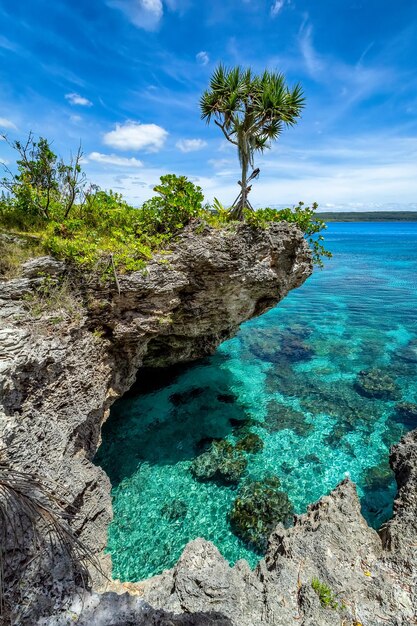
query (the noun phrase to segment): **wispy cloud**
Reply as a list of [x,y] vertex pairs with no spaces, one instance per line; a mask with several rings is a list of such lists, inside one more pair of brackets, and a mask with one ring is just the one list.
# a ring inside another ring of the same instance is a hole
[[17,128],[15,124],[10,120],[2,117],[0,117],[0,128],[11,130],[17,130]]
[[[356,64],[349,64],[330,54],[323,54],[317,51],[313,42],[313,28],[306,18],[299,32],[298,42],[305,68],[310,77],[322,86],[331,94],[329,102],[336,97],[336,104],[337,108],[336,117],[341,117],[354,105],[376,94],[387,93],[391,92],[394,84],[402,80],[401,73],[391,68],[389,64],[375,62],[371,65],[364,65],[364,57],[372,47],[372,43],[367,46]],[[333,114],[329,107],[330,118]]]
[[196,59],[200,64],[204,66],[208,64],[210,60],[209,57],[208,53],[205,51],[201,51],[196,55]]
[[206,146],[207,146],[207,142],[201,139],[181,139],[176,143],[176,147],[183,153],[193,152],[201,150]]
[[286,0],[274,0],[274,1],[271,6],[270,12],[272,17],[276,17],[281,11],[284,7],[286,3]]
[[0,35],[0,48],[13,52],[17,52],[19,50],[19,46],[13,42],[11,41],[6,37],[2,35]]
[[151,31],[156,30],[163,15],[163,5],[162,0],[108,0],[107,4],[109,7],[118,9],[123,12],[132,24],[139,28]]
[[105,134],[103,138],[103,143],[119,150],[136,150],[145,149],[150,152],[157,152],[162,148],[169,133],[163,128],[155,124],[142,124],[138,122],[129,121],[124,124],[117,124],[115,129]]
[[300,29],[299,38],[299,47],[307,69],[309,74],[316,79],[321,76],[325,68],[325,64],[316,51],[313,45],[312,36],[313,30],[311,25],[304,23]]
[[102,164],[114,166],[119,167],[137,168],[143,166],[143,162],[133,157],[129,158],[116,155],[112,154],[105,154],[98,152],[91,152],[88,156],[88,160],[96,162]]
[[69,93],[65,95],[65,97],[71,105],[80,106],[90,107],[94,104],[91,101],[77,93],[73,92],[74,93]]

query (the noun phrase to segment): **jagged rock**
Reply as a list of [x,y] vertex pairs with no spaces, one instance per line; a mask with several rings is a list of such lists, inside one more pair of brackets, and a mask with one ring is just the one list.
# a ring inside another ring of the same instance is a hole
[[156,610],[143,601],[140,597],[126,593],[119,595],[115,593],[99,594],[86,594],[81,591],[79,596],[61,615],[40,619],[35,626],[71,626],[75,623],[79,626],[232,626],[232,622],[227,618],[216,612],[185,614],[177,616],[162,610]]
[[21,269],[21,276],[24,278],[33,278],[45,276],[56,276],[64,273],[66,267],[64,262],[55,259],[49,256],[44,256],[31,259],[22,264]]
[[[105,283],[90,273],[83,282],[82,273],[72,277],[69,269],[64,270],[79,284],[81,314],[75,319],[67,319],[52,328],[42,319],[33,320],[25,307],[25,297],[42,284],[44,277],[20,278],[0,283],[0,444],[16,466],[50,478],[67,502],[73,516],[71,523],[81,540],[96,554],[101,553],[107,542],[107,527],[112,517],[110,485],[104,472],[90,462],[100,443],[101,424],[107,417],[110,405],[132,385],[141,366],[157,367],[189,361],[212,353],[221,341],[232,336],[243,321],[261,313],[283,298],[292,289],[302,284],[312,271],[311,256],[303,234],[293,225],[277,223],[266,229],[255,229],[243,224],[233,229],[220,230],[207,228],[201,233],[201,224],[190,226],[179,236],[166,264],[167,255],[153,258],[146,270],[119,276],[120,295],[112,279]],[[25,604],[41,590],[49,602],[32,602],[33,617],[54,607],[56,583],[52,570],[34,571],[27,577],[21,563],[31,559],[32,553],[30,546],[6,565],[10,574],[7,600],[16,612],[23,593]],[[39,261],[27,265],[26,272],[31,275],[39,265]],[[110,568],[108,556],[103,565]],[[100,577],[93,571],[97,584]]]
[[[176,612],[215,609],[229,618],[234,626],[338,626],[360,624],[371,626],[407,626],[413,623],[416,605],[414,581],[415,569],[407,569],[402,559],[406,559],[407,567],[415,567],[415,553],[396,544],[399,553],[388,556],[377,533],[367,525],[361,514],[359,501],[353,483],[346,479],[336,489],[316,503],[309,506],[306,514],[295,516],[294,525],[286,530],[280,523],[271,535],[265,557],[252,573],[245,561],[239,561],[232,569],[213,545],[201,539],[189,543],[175,567],[161,575],[141,583],[141,592],[145,600],[155,607]],[[415,480],[417,469],[417,436],[412,442],[404,440],[397,453],[408,480]],[[313,578],[317,578],[328,586],[336,596],[339,606],[337,610],[322,607],[311,585]],[[409,538],[415,537],[416,510],[410,512],[414,534],[410,533]],[[404,455],[408,458],[411,444],[413,459],[411,476],[409,460],[404,462]]]
[[[131,386],[140,367],[167,365],[209,354],[222,340],[234,334],[240,323],[279,301],[291,289],[300,285],[311,272],[311,260],[304,238],[295,227],[278,223],[263,231],[241,225],[234,231],[207,230],[198,236],[190,227],[180,238],[167,264],[154,259],[146,271],[120,277],[121,295],[112,283],[104,285],[90,276],[83,289],[83,313],[78,320],[66,321],[52,331],[29,317],[23,305],[25,294],[32,292],[43,278],[24,278],[0,283],[0,446],[16,466],[47,476],[58,488],[75,514],[71,522],[81,540],[98,555],[105,545],[111,513],[110,483],[102,470],[90,463],[100,443],[100,428],[113,401]],[[414,623],[417,612],[416,586],[417,488],[417,431],[407,434],[393,450],[390,459],[399,487],[392,518],[378,534],[366,525],[353,484],[346,481],[296,519],[293,527],[286,529],[280,524],[271,535],[266,556],[253,572],[243,560],[231,568],[213,545],[201,538],[188,544],[174,569],[130,587],[140,596],[87,593],[81,596],[63,558],[55,564],[32,561],[33,552],[23,536],[20,551],[7,553],[5,561],[6,603],[14,626],[33,626],[44,615],[43,625],[58,626],[74,622],[84,626],[160,625],[277,626],[408,626]],[[310,586],[313,576],[327,584],[346,603],[346,613],[325,612]],[[281,376],[282,388],[296,389],[298,382],[292,369],[279,367],[275,375]],[[415,359],[415,347],[412,343],[403,358]],[[103,579],[96,576],[94,585],[104,587]],[[19,619],[22,607],[26,609],[27,619]],[[104,329],[100,337],[92,331]],[[109,571],[109,560],[101,563]]]
[[239,561],[232,569],[213,544],[203,539],[196,539],[188,544],[174,568],[144,582],[141,587],[143,597],[150,605],[177,613],[193,613],[197,611],[215,611],[230,619],[233,625],[246,626],[261,625],[265,623],[262,619],[263,605],[263,586],[245,561]]
[[384,400],[394,400],[399,398],[400,390],[392,377],[383,370],[376,368],[371,370],[362,370],[358,375],[355,385],[356,390],[362,395],[372,398],[376,398]]

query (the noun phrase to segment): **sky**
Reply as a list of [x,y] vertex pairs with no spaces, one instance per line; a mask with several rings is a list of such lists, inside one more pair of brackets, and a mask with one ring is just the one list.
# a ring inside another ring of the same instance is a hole
[[[321,210],[417,209],[417,4],[416,0],[183,0],[0,0],[0,133],[6,133],[10,140],[26,138],[29,130],[52,141],[54,150],[66,160],[82,143],[85,170],[91,182],[120,193],[136,207],[154,194],[152,188],[164,173],[184,174],[202,187],[207,201],[217,198],[225,205],[231,204],[237,194],[240,175],[236,149],[222,137],[220,129],[201,120],[199,100],[219,62],[227,66],[251,67],[255,73],[268,69],[284,73],[290,86],[300,82],[307,98],[302,118],[295,127],[286,129],[272,148],[257,156],[255,164],[261,171],[250,195],[253,206],[292,206],[302,199],[305,203],[318,202]],[[0,141],[0,160],[12,167],[16,157],[5,141]]]

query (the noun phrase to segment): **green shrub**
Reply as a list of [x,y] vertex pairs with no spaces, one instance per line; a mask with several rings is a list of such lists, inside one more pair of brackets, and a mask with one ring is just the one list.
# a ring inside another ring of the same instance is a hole
[[333,255],[325,249],[323,244],[324,238],[320,233],[327,228],[325,222],[316,216],[316,211],[318,207],[317,203],[313,203],[311,207],[305,206],[303,202],[299,202],[293,209],[287,208],[279,210],[268,208],[255,210],[257,211],[246,210],[244,214],[246,222],[256,227],[267,227],[269,223],[284,221],[295,224],[301,229],[310,245],[312,251],[314,264],[320,267],[323,267],[323,258],[329,258]]
[[343,605],[340,605],[338,601],[336,596],[329,586],[322,582],[316,577],[312,579],[311,585],[313,589],[319,598],[321,605],[325,608],[330,608],[336,610],[343,607]]
[[145,202],[140,210],[140,218],[142,226],[149,231],[173,234],[186,226],[193,219],[200,217],[204,214],[203,202],[204,198],[201,188],[195,185],[184,176],[168,175],[160,177],[161,183],[153,188],[158,195]]
[[[53,153],[47,140],[41,138],[36,142],[31,132],[27,141],[8,143],[19,153],[16,175],[4,165],[7,175],[0,183],[9,193],[0,196],[0,226],[10,232],[20,234],[25,232],[38,239],[40,248],[56,257],[86,267],[112,270],[113,265],[120,272],[142,269],[156,251],[167,250],[180,231],[194,220],[201,220],[196,232],[203,232],[206,225],[217,228],[234,227],[233,213],[216,199],[212,209],[203,203],[204,197],[201,189],[184,176],[164,175],[154,189],[157,195],[147,201],[138,209],[128,205],[118,193],[103,191],[93,184],[88,187],[80,165],[82,155],[81,148],[67,165]],[[327,226],[315,216],[316,204],[306,208],[301,201],[295,209],[245,211],[245,220],[252,226],[265,228],[270,222],[283,221],[297,224],[304,233],[312,249],[314,262],[321,267],[323,258],[331,255],[323,247],[321,231]]]

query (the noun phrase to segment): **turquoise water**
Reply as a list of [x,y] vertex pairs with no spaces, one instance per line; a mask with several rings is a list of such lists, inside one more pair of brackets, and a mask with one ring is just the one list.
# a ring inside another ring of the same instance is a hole
[[260,557],[233,534],[228,523],[228,513],[236,496],[236,487],[194,480],[189,465],[211,438],[225,438],[234,443],[243,422],[264,439],[264,450],[248,456],[248,468],[241,482],[275,473],[299,513],[349,475],[357,484],[364,515],[376,528],[391,515],[395,485],[388,463],[388,450],[412,424],[403,425],[394,411],[395,402],[361,396],[354,385],[360,370],[379,367],[389,374],[400,388],[399,399],[417,403],[417,354],[413,340],[417,340],[417,223],[330,224],[326,240],[334,255],[323,271],[318,271],[300,288],[292,292],[279,306],[259,318],[244,324],[237,336],[221,345],[215,355],[186,368],[141,373],[137,388],[114,405],[111,416],[103,430],[103,443],[95,460],[109,475],[113,485],[114,520],[110,527],[108,549],[112,555],[114,576],[126,580],[140,580],[174,565],[187,541],[200,536],[213,541],[230,562],[245,557],[253,566]]

